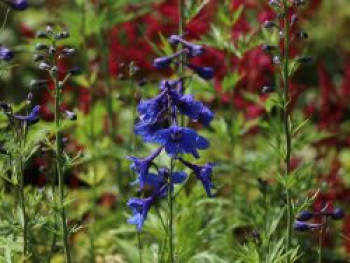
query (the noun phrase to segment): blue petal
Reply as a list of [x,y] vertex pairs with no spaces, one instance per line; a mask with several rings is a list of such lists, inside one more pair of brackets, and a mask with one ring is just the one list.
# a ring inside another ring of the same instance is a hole
[[172,179],[172,183],[177,184],[183,183],[186,179],[187,178],[187,174],[185,172],[181,171],[177,172],[172,173],[171,177]]

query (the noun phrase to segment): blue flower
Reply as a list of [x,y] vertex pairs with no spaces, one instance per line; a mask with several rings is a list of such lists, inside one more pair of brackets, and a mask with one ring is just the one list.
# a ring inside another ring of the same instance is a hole
[[323,224],[316,224],[304,222],[296,220],[294,223],[294,228],[296,231],[305,232],[309,230],[313,230],[322,228],[325,225]]
[[14,118],[18,120],[26,122],[30,124],[32,124],[38,121],[39,119],[40,106],[38,105],[37,104],[27,116],[15,115]]
[[151,99],[145,100],[141,100],[137,108],[137,109],[140,114],[140,118],[143,122],[150,123],[154,123],[162,112],[164,111],[167,106],[167,100],[166,96],[167,90],[165,90],[155,97]]
[[160,147],[152,153],[151,154],[151,155],[145,158],[139,158],[131,156],[128,157],[129,160],[133,161],[133,163],[130,168],[140,175],[143,175],[148,173],[148,170],[151,165],[153,161],[161,152],[163,148],[164,147]]
[[177,35],[171,35],[168,40],[170,44],[175,45],[182,43],[188,50],[188,55],[191,57],[202,55],[204,53],[204,49],[203,47],[199,45],[193,44],[183,39],[181,36]]
[[201,181],[206,192],[208,196],[208,197],[212,198],[216,195],[212,194],[211,190],[216,188],[212,182],[212,173],[213,167],[216,165],[213,163],[208,163],[203,166],[196,165],[188,162],[181,158],[179,160],[193,171],[196,176],[197,179]]
[[172,56],[166,56],[164,57],[160,57],[155,59],[153,63],[153,66],[158,69],[164,69],[169,67],[172,62],[173,58]]
[[201,112],[200,112],[198,117],[198,121],[206,126],[209,126],[211,121],[213,120],[214,116],[213,112],[208,109],[207,107],[203,106]]
[[186,154],[184,153],[192,154],[194,157],[199,158],[199,153],[198,155],[197,149],[207,149],[210,145],[208,141],[203,137],[197,134],[194,130],[187,128],[180,127],[176,125],[174,125],[168,128],[159,130],[153,135],[152,142],[158,143],[164,145],[166,151],[169,156],[175,157],[179,154]]
[[129,218],[127,222],[130,224],[132,224],[136,225],[138,231],[141,231],[143,227],[145,221],[150,208],[153,202],[153,198],[149,196],[149,198],[142,199],[138,198],[130,198],[127,204],[130,209],[131,209],[133,214],[131,218]]
[[159,130],[162,128],[162,125],[160,121],[159,121],[152,123],[148,123],[141,121],[137,123],[136,123],[134,127],[134,133],[142,137],[142,139],[146,142],[151,142],[152,140],[153,135]]
[[[158,174],[150,173],[144,174],[139,176],[138,179],[132,184],[139,184],[139,190],[143,190],[146,185],[150,186],[153,188],[153,192],[152,196],[157,197],[162,197],[166,196],[169,188],[168,178],[170,173],[169,169],[165,168],[161,168],[158,170]],[[170,186],[171,192],[174,187],[174,184],[179,184],[183,183],[186,179],[187,178],[187,174],[185,172],[181,171],[176,171],[178,172],[173,172],[171,175]]]
[[340,220],[344,218],[345,216],[345,214],[343,210],[339,208],[335,208],[330,215],[333,220]]
[[8,48],[4,46],[0,45],[0,59],[5,61],[9,61],[13,59],[13,55],[14,56],[12,51]]
[[18,11],[25,11],[23,10],[27,9],[28,5],[27,0],[5,0],[5,3],[9,5],[13,10]]

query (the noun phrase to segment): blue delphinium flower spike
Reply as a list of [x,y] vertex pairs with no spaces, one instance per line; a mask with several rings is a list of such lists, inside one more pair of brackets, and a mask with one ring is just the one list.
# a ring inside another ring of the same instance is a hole
[[14,118],[18,120],[27,122],[28,123],[32,124],[38,121],[39,120],[40,106],[38,105],[37,104],[27,116],[17,115],[14,116]]
[[0,59],[5,61],[9,61],[13,59],[14,56],[12,51],[8,48],[4,46],[0,45]]
[[198,155],[197,149],[207,149],[210,145],[208,141],[203,137],[197,134],[193,129],[180,127],[176,125],[172,125],[171,127],[157,131],[154,135],[152,139],[153,142],[158,143],[164,145],[166,151],[169,156],[175,157],[179,154],[183,154],[185,153],[192,154],[195,158],[199,158],[199,153]]
[[131,209],[133,214],[131,218],[129,218],[127,222],[130,224],[133,224],[137,226],[137,231],[141,231],[143,227],[145,221],[149,210],[154,199],[151,197],[143,199],[137,198],[130,198],[127,204],[130,209]]
[[203,166],[196,165],[188,162],[181,158],[178,158],[181,162],[192,170],[196,176],[197,179],[201,181],[206,192],[209,198],[210,197],[214,197],[214,194],[212,194],[211,190],[216,188],[212,182],[212,173],[213,167],[216,165],[213,163],[208,163]]

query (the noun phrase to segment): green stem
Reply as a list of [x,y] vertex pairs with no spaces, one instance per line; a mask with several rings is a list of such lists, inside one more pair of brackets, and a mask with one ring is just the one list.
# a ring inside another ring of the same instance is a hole
[[138,230],[137,234],[138,242],[139,258],[139,263],[142,263],[143,262],[142,257],[142,247],[141,238],[141,234]]
[[323,230],[321,229],[318,234],[318,261],[316,262],[321,263],[322,263],[322,244]]
[[[55,86],[55,118],[56,140],[56,170],[58,181],[59,201],[60,207],[59,205],[61,220],[62,234],[64,251],[66,262],[69,263],[71,262],[70,249],[68,241],[67,219],[64,201],[65,201],[64,186],[64,182],[63,165],[62,158],[63,152],[62,145],[61,122],[60,112],[61,96],[61,86],[59,82],[58,73],[55,73],[53,77],[54,82]],[[56,59],[54,59],[54,64],[57,67]]]
[[24,189],[23,166],[22,156],[19,156],[20,161],[19,166],[19,185],[20,204],[23,216],[23,252],[25,257],[29,256],[28,255],[28,222],[26,210],[25,201]]
[[171,181],[172,175],[174,168],[176,160],[177,159],[172,158],[171,160],[170,171],[168,179],[168,204],[169,208],[168,225],[168,236],[169,260],[168,258],[169,263],[174,263],[174,256],[173,237],[173,198],[171,188],[172,183]]
[[[285,13],[284,22],[284,50],[283,75],[283,83],[284,103],[283,120],[285,136],[286,144],[285,169],[286,176],[290,176],[291,168],[291,137],[289,121],[290,115],[289,111],[288,106],[290,100],[289,95],[289,58],[290,40],[289,35],[290,31],[290,27],[288,15],[288,1],[284,0],[284,15]],[[289,186],[286,187],[287,209],[287,232],[286,247],[286,251],[288,254],[291,247],[292,233],[292,222],[293,216],[291,195],[290,191]],[[291,263],[290,253],[287,256],[287,263]]]

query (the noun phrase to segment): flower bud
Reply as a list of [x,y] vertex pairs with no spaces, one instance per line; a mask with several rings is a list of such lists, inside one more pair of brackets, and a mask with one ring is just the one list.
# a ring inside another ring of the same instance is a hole
[[39,51],[42,50],[48,49],[48,45],[41,43],[37,43],[35,47],[35,50]]
[[36,38],[44,39],[48,39],[49,37],[47,33],[47,32],[40,31],[36,33]]
[[331,214],[331,218],[334,220],[340,220],[344,218],[345,216],[345,215],[342,209],[338,208],[335,208],[333,212]]
[[277,27],[277,24],[275,22],[267,20],[267,21],[264,22],[263,27],[267,29],[269,29]]
[[304,56],[306,57],[301,57],[296,59],[297,62],[301,64],[305,64],[309,63],[313,61],[312,57],[308,56]]
[[65,111],[66,117],[66,118],[73,121],[77,120],[77,116],[76,113],[68,110]]
[[54,38],[57,40],[65,39],[69,38],[70,35],[69,34],[67,31],[62,31],[64,32],[61,32],[55,35]]
[[50,65],[46,64],[48,63],[42,62],[41,62],[38,67],[40,70],[50,70],[51,69]]
[[312,213],[308,211],[302,211],[302,212],[298,214],[297,219],[299,221],[307,221],[313,218],[313,213]]
[[164,69],[168,67],[169,67],[172,62],[172,57],[164,56],[166,57],[160,57],[155,59],[153,63],[153,66],[158,69]]
[[40,54],[35,54],[33,59],[36,63],[37,62],[44,60],[44,55]]
[[82,74],[82,69],[79,67],[73,67],[73,68],[69,70],[69,73],[73,76],[77,76]]

